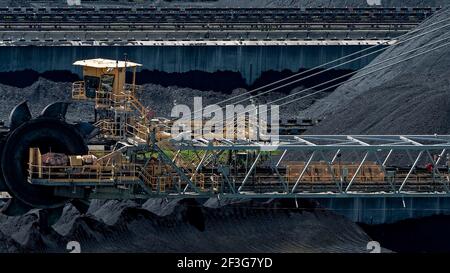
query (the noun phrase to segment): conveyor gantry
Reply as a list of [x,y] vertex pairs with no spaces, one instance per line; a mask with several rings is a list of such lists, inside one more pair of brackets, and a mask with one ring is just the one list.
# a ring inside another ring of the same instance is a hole
[[[197,139],[190,141],[161,141],[151,144],[148,148],[147,159],[138,161],[121,160],[122,164],[112,163],[108,179],[102,180],[97,177],[89,180],[84,176],[78,182],[76,168],[59,166],[55,167],[72,174],[71,178],[51,175],[46,167],[40,166],[42,170],[30,174],[29,182],[33,184],[57,186],[55,193],[65,196],[89,196],[89,198],[118,198],[185,197],[207,197],[272,198],[350,197],[365,196],[375,197],[384,196],[449,196],[449,161],[450,135],[373,135],[347,135],[313,136],[303,135],[301,136],[281,136],[279,143],[266,143],[241,140],[216,139],[212,141]],[[99,169],[106,170],[106,166],[98,166],[92,168]],[[90,186],[96,190],[89,190]]]

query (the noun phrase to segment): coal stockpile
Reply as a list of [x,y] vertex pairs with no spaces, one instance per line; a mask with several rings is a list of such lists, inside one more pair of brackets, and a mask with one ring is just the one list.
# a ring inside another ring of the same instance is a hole
[[[319,125],[311,130],[307,134],[446,134],[450,132],[450,102],[448,98],[450,94],[450,46],[445,46],[437,50],[409,60],[355,80],[349,80],[328,96],[316,102],[302,114],[312,116],[325,118]],[[373,60],[372,64],[388,60],[384,65],[361,69],[355,76],[361,75],[386,65],[404,60],[416,54],[449,42],[448,39],[425,48],[404,55],[394,59],[390,59],[403,53],[449,37],[450,26],[445,27],[448,21],[430,27],[406,37],[416,36],[422,33],[431,32],[422,36],[390,48]],[[450,11],[445,8],[419,27],[422,28],[448,18]],[[429,32],[439,27],[443,27],[437,31]]]
[[0,215],[0,252],[67,252],[66,247],[69,241],[79,241],[82,252],[258,252],[367,252],[366,245],[371,240],[358,226],[347,219],[327,211],[315,210],[313,204],[301,204],[301,209],[296,209],[294,204],[277,201],[270,202],[228,201],[207,200],[204,204],[188,199],[167,201],[160,199],[152,199],[141,205],[131,201],[93,201],[87,213],[82,215],[71,205],[66,206],[59,221],[49,229],[41,228],[37,211],[32,211],[23,216],[11,217]]
[[[172,109],[176,104],[185,104],[193,109],[194,97],[202,97],[203,107],[229,99],[226,103],[220,104],[220,106],[237,103],[241,104],[245,106],[252,103],[259,104],[264,104],[301,90],[305,87],[296,87],[287,92],[272,92],[253,98],[251,94],[245,88],[238,88],[231,91],[230,94],[214,91],[203,91],[190,88],[183,88],[175,86],[170,86],[164,87],[160,85],[150,84],[144,84],[138,95],[141,102],[148,107],[159,117],[170,117]],[[39,115],[41,110],[47,105],[56,101],[67,101],[71,102],[66,118],[71,122],[82,121],[94,121],[94,107],[93,103],[84,101],[78,102],[71,99],[71,82],[56,82],[41,78],[29,86],[21,88],[7,85],[0,85],[0,120],[4,120],[7,123],[10,111],[23,100],[28,100],[33,116]],[[327,93],[312,96],[306,100],[302,100],[297,103],[290,104],[280,108],[284,118],[296,118],[298,110],[308,108],[314,101],[327,95]]]
[[69,109],[67,116],[70,121],[93,120],[94,118],[93,104],[84,102],[79,103],[71,100],[71,83],[67,82],[54,82],[41,78],[31,85],[23,88],[20,88],[7,85],[0,85],[0,120],[3,120],[8,126],[8,118],[11,111],[16,105],[25,100],[29,102],[31,112],[34,117],[38,116],[43,109],[48,105],[56,101],[71,101],[72,105]]

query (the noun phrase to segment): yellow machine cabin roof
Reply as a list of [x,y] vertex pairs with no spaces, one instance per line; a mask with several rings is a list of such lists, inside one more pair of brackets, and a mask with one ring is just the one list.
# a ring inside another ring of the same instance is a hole
[[97,58],[95,59],[80,60],[73,63],[73,65],[77,65],[82,66],[97,68],[117,68],[115,67],[122,68],[137,67],[142,66],[141,64],[129,61],[120,61],[108,59]]

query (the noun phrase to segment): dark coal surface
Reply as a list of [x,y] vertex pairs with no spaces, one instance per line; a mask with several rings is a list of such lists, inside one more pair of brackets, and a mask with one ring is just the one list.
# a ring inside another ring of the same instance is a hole
[[368,234],[375,240],[379,242],[381,246],[388,248],[396,252],[411,253],[448,253],[450,241],[450,235],[448,231],[450,227],[450,217],[442,215],[436,215],[434,216],[427,217],[420,219],[408,219],[391,224],[373,225],[361,225]]
[[[140,95],[140,100],[146,105],[150,107],[155,111],[157,116],[170,117],[173,106],[183,104],[188,105],[192,111],[195,111],[193,107],[194,97],[202,97],[203,107],[214,104],[224,107],[227,105],[235,105],[240,104],[244,106],[251,104],[259,105],[266,104],[271,101],[285,97],[287,94],[280,92],[272,92],[256,97],[252,97],[246,89],[241,88],[233,90],[230,94],[224,94],[219,92],[209,91],[203,91],[187,88],[180,88],[175,86],[163,87],[159,85],[146,84],[143,91]],[[327,94],[318,94],[301,101],[280,107],[280,115],[283,114],[282,118],[296,118],[299,110],[309,108],[315,100],[325,97]],[[298,87],[291,90],[288,94],[302,90],[304,87]],[[224,100],[228,100],[226,102],[218,103]]]
[[[71,101],[71,89],[72,84],[67,82],[55,82],[40,78],[38,81],[29,86],[24,88],[20,88],[7,85],[0,85],[0,120],[7,121],[10,113],[13,108],[22,101],[27,100],[31,111],[34,117],[38,116],[42,110],[49,104],[58,101]],[[72,101],[72,103],[68,110],[68,114],[67,116],[70,121],[89,120],[94,120],[94,109],[92,103],[80,102]]]
[[345,218],[326,211],[314,210],[313,205],[303,204],[303,209],[297,209],[291,204],[283,202],[256,202],[233,200],[225,201],[209,200],[202,205],[192,200],[177,200],[167,201],[159,199],[152,199],[141,205],[131,201],[93,201],[88,212],[82,216],[72,205],[67,205],[60,220],[49,229],[43,229],[39,224],[39,217],[36,210],[22,216],[12,217],[0,215],[0,252],[68,252],[65,247],[70,240],[80,242],[81,252],[250,252],[367,252],[366,245],[371,239],[355,224]]
[[[0,120],[7,121],[11,110],[23,100],[28,100],[33,116],[37,116],[45,106],[56,101],[70,101],[71,105],[68,110],[67,119],[70,121],[92,121],[94,118],[94,103],[71,101],[71,83],[65,82],[56,82],[41,78],[38,81],[27,87],[21,88],[0,84]],[[239,95],[237,98],[218,105],[223,107],[228,104],[238,103],[246,106],[252,103],[257,105],[264,104],[273,100],[286,96],[286,93],[280,92],[272,92],[250,100],[251,96],[247,90],[242,88],[233,90],[230,94],[212,91],[203,91],[187,88],[182,88],[175,86],[164,87],[159,85],[149,84],[142,85],[143,90],[139,94],[139,99],[144,105],[149,107],[155,112],[158,117],[170,117],[173,106],[177,104],[186,104],[194,111],[193,107],[194,97],[201,97],[203,102],[203,107],[217,103],[229,98]],[[296,114],[299,110],[307,108],[316,100],[326,96],[326,94],[318,94],[307,99],[289,105],[283,106],[280,110],[284,118],[296,117]],[[295,87],[290,93],[297,92],[304,87]]]
[[[353,81],[349,80],[328,96],[316,102],[307,110],[303,112],[304,115],[325,118],[320,124],[307,133],[310,134],[445,134],[450,132],[449,114],[450,76],[450,45],[440,49]],[[448,37],[450,27],[445,27],[440,30],[412,40],[398,46],[389,49],[374,59],[373,63],[379,62],[434,41]],[[437,22],[449,17],[450,10],[444,9],[420,27]],[[386,65],[405,59],[427,49],[422,49],[389,61]],[[363,68],[356,76],[378,68]],[[450,23],[450,21],[424,30],[429,31],[434,28]],[[433,46],[431,48],[450,41],[450,39]]]

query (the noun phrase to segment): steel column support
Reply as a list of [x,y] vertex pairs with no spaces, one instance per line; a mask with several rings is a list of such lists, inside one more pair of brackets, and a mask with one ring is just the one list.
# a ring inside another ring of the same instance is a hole
[[440,152],[439,157],[436,162],[436,165],[438,165],[443,157],[446,151],[446,149],[443,149],[441,153]]
[[306,171],[313,159],[315,155],[316,151],[313,151],[310,157],[304,167],[302,171],[296,181],[291,191],[291,193],[294,193],[299,183],[303,176],[306,172]]
[[403,181],[401,185],[398,190],[398,193],[400,193],[400,192],[403,188],[407,181],[409,177],[413,171],[423,153],[423,151],[420,151],[416,159],[410,169],[407,175]]
[[359,165],[351,180],[350,181],[345,190],[345,193],[347,193],[357,176],[359,172],[367,158],[369,154],[369,151],[367,151]]
[[248,179],[251,173],[255,167],[260,157],[261,153],[261,150],[257,155],[257,156],[247,173],[239,188],[238,187],[238,192],[240,192]]
[[[193,173],[191,174],[190,181],[194,181],[193,180],[195,176],[198,172],[202,166],[204,161],[208,154],[208,151],[205,151],[204,155],[201,157],[200,161],[197,165]],[[187,184],[182,192],[185,193],[189,187],[189,184]]]
[[320,152],[322,159],[326,162],[328,171],[329,171],[332,176],[332,179],[336,186],[340,193],[341,191],[342,193],[342,188],[340,184],[336,179],[334,172],[331,165],[332,163],[326,160],[326,158],[323,152],[324,151],[320,151]]
[[277,175],[280,182],[283,186],[286,193],[289,193],[289,188],[288,184],[283,177],[279,172],[278,167],[286,153],[287,153],[287,150],[284,150],[284,151],[277,163],[274,165],[275,164],[271,163],[272,170],[273,169]]
[[433,165],[433,174],[436,175],[437,173],[438,177],[439,175],[440,181],[443,185],[446,191],[449,192],[450,190],[448,184],[442,178],[442,176],[437,167],[440,162],[441,159],[445,153],[446,149],[443,149],[441,153],[440,152],[439,157],[435,162],[430,152],[427,149],[427,154],[431,161]]
[[172,160],[172,162],[175,162],[181,150],[177,150],[177,151]]
[[387,162],[389,159],[393,151],[393,149],[390,149],[389,153],[388,154],[382,164],[383,167],[385,167],[387,163]]
[[165,163],[169,165],[177,172],[181,179],[187,183],[194,191],[198,193],[200,191],[199,190],[192,182],[182,170],[170,159],[158,145],[154,144],[153,147],[154,150],[157,151],[161,158]]
[[[382,163],[380,158],[377,153],[378,152],[374,152],[375,157],[378,164],[380,164],[380,166],[386,178],[387,174],[386,168],[384,164],[384,163],[390,155],[392,151],[391,149],[387,156],[385,160]],[[388,182],[393,192],[395,192],[395,187],[393,183],[392,183],[389,179]]]
[[284,151],[280,157],[276,165],[274,166],[277,168],[279,166],[287,152],[287,150],[284,150]]
[[331,164],[333,164],[339,155],[341,150],[339,149],[338,149],[333,157],[331,161]]

